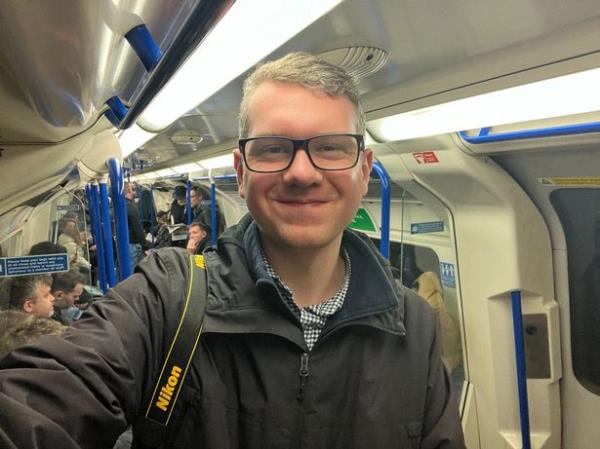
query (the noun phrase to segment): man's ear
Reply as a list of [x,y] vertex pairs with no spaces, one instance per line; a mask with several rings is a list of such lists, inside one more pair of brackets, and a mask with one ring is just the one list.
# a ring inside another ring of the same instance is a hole
[[22,306],[23,310],[27,313],[32,313],[33,311],[33,306],[34,302],[33,301],[28,299],[28,300],[25,301]]
[[241,198],[245,198],[245,190],[243,177],[244,175],[244,166],[243,157],[239,149],[235,149],[233,152],[234,160],[234,168],[236,172],[236,176],[238,185],[238,191]]
[[373,153],[371,149],[367,148],[363,151],[362,159],[360,162],[361,176],[362,192],[363,196],[367,194],[370,174],[372,169],[373,161]]

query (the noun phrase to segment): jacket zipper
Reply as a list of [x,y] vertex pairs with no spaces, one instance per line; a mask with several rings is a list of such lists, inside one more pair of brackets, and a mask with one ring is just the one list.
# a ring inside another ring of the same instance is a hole
[[304,397],[304,392],[307,380],[310,374],[309,369],[309,354],[310,353],[306,352],[301,355],[299,373],[300,381],[299,390],[297,396],[298,401],[302,401]]

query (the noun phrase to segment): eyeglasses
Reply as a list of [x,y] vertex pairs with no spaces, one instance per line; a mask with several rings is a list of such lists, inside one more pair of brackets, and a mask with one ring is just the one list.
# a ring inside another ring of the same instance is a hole
[[326,171],[336,171],[350,169],[357,164],[360,152],[365,149],[363,135],[347,134],[318,135],[307,139],[294,139],[277,136],[254,137],[239,140],[239,148],[243,156],[245,165],[250,171],[262,173],[272,173],[284,171],[291,166],[297,151],[301,148],[305,150],[311,162],[315,168]]

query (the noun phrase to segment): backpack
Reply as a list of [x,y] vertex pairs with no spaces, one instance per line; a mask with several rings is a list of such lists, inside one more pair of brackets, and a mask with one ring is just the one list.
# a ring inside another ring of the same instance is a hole
[[144,448],[161,448],[168,433],[168,427],[170,419],[185,380],[186,375],[199,342],[202,331],[206,302],[208,294],[203,255],[190,255],[186,294],[184,306],[179,323],[173,335],[169,336],[171,344],[164,358],[162,368],[156,380],[152,395],[147,403],[144,416],[139,419],[134,427],[134,437],[132,447],[139,449]]

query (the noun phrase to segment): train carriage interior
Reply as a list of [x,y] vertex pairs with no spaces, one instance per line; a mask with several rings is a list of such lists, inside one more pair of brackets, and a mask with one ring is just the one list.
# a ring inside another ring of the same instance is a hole
[[[600,126],[600,13],[597,0],[509,0],[502,2],[471,0],[302,0],[253,2],[249,0],[103,0],[92,2],[2,0],[0,12],[0,258],[24,257],[37,241],[58,241],[67,214],[76,221],[88,270],[87,284],[101,291],[89,252],[102,230],[91,227],[90,204],[104,188],[112,193],[101,220],[111,226],[124,180],[136,185],[147,232],[152,235],[159,211],[167,211],[179,190],[188,202],[192,185],[200,187],[206,201],[227,227],[238,222],[248,211],[237,190],[232,154],[237,145],[242,82],[256,64],[296,51],[314,53],[356,75],[367,117],[367,141],[381,170],[371,174],[368,193],[350,227],[367,234],[389,259],[398,282],[418,291],[426,278],[433,283],[425,299],[433,294],[443,340],[442,354],[455,388],[468,449],[522,448],[525,440],[535,449],[590,449],[598,447],[600,398],[600,326]],[[525,369],[519,369],[515,333],[522,333]],[[514,330],[514,303],[519,302],[522,328]],[[522,378],[528,393],[518,387]]]

